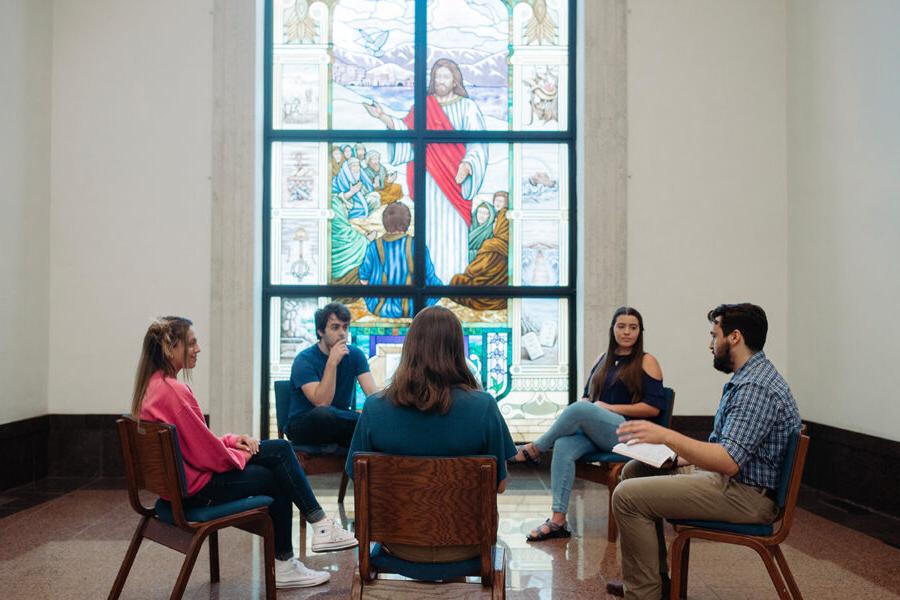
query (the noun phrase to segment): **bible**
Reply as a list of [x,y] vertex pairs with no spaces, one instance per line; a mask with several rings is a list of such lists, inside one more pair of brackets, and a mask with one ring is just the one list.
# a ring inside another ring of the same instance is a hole
[[620,443],[612,448],[612,452],[626,456],[640,461],[653,467],[660,468],[667,463],[673,463],[677,458],[676,453],[667,446],[662,444],[638,443]]

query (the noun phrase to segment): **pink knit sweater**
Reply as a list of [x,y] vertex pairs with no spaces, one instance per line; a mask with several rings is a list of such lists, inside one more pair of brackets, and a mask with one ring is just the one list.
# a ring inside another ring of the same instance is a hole
[[179,445],[183,459],[188,495],[193,495],[208,483],[213,473],[221,473],[236,469],[243,470],[249,457],[247,453],[234,448],[239,436],[229,433],[220,438],[214,435],[206,425],[202,412],[189,386],[175,379],[166,377],[162,371],[158,371],[151,376],[144,398],[140,416],[142,420],[170,423],[176,426]]

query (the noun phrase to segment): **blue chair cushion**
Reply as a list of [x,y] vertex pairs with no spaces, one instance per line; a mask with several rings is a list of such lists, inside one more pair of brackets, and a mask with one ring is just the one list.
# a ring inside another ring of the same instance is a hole
[[291,443],[295,452],[301,452],[310,455],[323,455],[346,456],[348,452],[348,448],[339,445],[335,443],[317,445],[295,444]]
[[[185,516],[188,521],[195,522],[205,522],[249,510],[269,506],[273,500],[270,496],[252,496],[238,500],[206,507],[185,508]],[[156,501],[155,510],[160,519],[166,523],[173,524],[174,520],[170,502],[161,498]]]
[[669,519],[670,523],[674,525],[680,525],[725,532],[738,534],[758,536],[768,536],[772,535],[774,528],[773,524],[741,524],[716,521]]
[[632,459],[616,453],[608,452],[597,452],[594,453],[583,455],[578,462],[589,463],[597,462],[612,463],[625,463]]
[[388,554],[382,547],[381,543],[373,543],[370,552],[370,560],[373,570],[380,572],[397,574],[414,579],[424,581],[438,581],[460,577],[480,575],[481,563],[479,557],[461,561],[441,563],[422,563],[407,561]]

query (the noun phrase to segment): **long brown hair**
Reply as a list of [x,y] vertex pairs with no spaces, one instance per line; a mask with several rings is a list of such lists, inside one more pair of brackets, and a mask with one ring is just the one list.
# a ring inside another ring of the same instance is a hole
[[477,384],[465,361],[465,351],[462,327],[456,316],[448,308],[433,306],[423,310],[414,318],[404,342],[400,362],[391,383],[385,391],[385,395],[394,405],[412,407],[424,412],[435,411],[446,415],[452,404],[451,389],[455,386],[467,391],[477,389]]
[[[169,358],[178,342],[182,342],[184,355],[183,360],[184,365],[188,365],[189,333],[192,321],[186,318],[174,316],[165,316],[157,319],[149,326],[143,340],[142,350],[136,373],[132,402],[132,416],[139,421],[144,396],[150,379],[155,372],[162,370],[166,376],[174,378],[177,374]],[[185,378],[190,380],[190,369],[184,367]]]
[[605,380],[615,356],[615,352],[618,347],[615,337],[614,330],[617,318],[628,315],[637,317],[639,328],[639,333],[631,352],[631,359],[617,372],[616,379],[622,381],[631,395],[633,404],[642,401],[642,393],[643,357],[645,353],[643,349],[643,335],[644,329],[642,316],[637,310],[631,307],[620,307],[615,311],[610,324],[608,347],[600,367],[595,372],[590,385],[591,401],[601,400]]

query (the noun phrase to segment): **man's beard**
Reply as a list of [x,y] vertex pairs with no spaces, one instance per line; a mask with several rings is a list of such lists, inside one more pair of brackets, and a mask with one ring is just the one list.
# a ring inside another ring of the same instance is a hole
[[452,87],[448,85],[444,85],[436,83],[435,86],[435,95],[441,97],[449,95],[452,90]]
[[713,365],[716,370],[726,373],[732,373],[734,370],[734,362],[730,351],[731,347],[726,343],[723,353],[714,352]]

